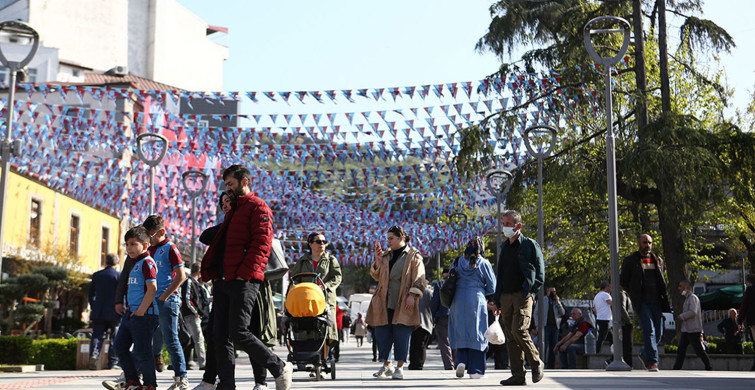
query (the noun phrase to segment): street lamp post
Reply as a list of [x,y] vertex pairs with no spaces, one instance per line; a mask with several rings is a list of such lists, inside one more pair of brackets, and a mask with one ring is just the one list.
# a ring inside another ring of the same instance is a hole
[[[544,245],[544,234],[543,211],[542,199],[543,195],[542,172],[543,159],[551,154],[556,143],[557,131],[555,128],[545,125],[536,125],[525,130],[524,137],[525,145],[530,155],[537,158],[538,164],[538,243],[543,251]],[[546,309],[544,292],[545,286],[541,286],[537,294],[538,304],[538,349],[541,356],[545,356],[545,339],[544,332],[547,313]],[[533,135],[546,136],[550,137],[548,146],[545,150],[533,148],[531,138]]]
[[[489,173],[486,177],[486,184],[488,192],[496,196],[497,211],[496,262],[500,259],[500,249],[502,244],[501,231],[502,233],[501,220],[501,207],[503,199],[508,192],[513,182],[511,173],[503,170],[497,170]],[[497,266],[495,271],[497,274]],[[506,183],[505,187],[502,185]]]
[[446,241],[441,238],[435,238],[431,240],[431,245],[435,253],[438,279],[442,281],[441,266],[441,252],[444,245]]
[[466,215],[462,213],[456,213],[450,214],[449,221],[453,230],[457,233],[460,247],[460,253],[459,258],[463,253],[463,244],[461,234],[462,230],[463,231],[468,219]]
[[[585,46],[592,59],[604,67],[605,80],[606,132],[608,203],[609,219],[609,247],[611,271],[613,328],[613,339],[614,353],[613,362],[605,368],[609,371],[628,371],[632,368],[622,360],[623,350],[620,338],[621,299],[619,283],[619,253],[616,186],[615,155],[615,141],[612,123],[612,96],[611,67],[619,62],[626,53],[629,45],[629,38],[630,24],[624,19],[614,16],[602,16],[591,20],[584,26],[583,37]],[[611,34],[616,33],[624,35],[621,47],[613,57],[602,57],[596,52],[592,42],[592,34]],[[606,22],[619,26],[612,28],[592,29],[591,26]],[[635,32],[635,39],[642,39],[641,32]]]
[[[143,133],[137,137],[137,152],[138,156],[143,162],[149,166],[149,187],[150,191],[149,208],[149,215],[153,215],[155,207],[154,180],[154,168],[162,161],[166,154],[168,141],[164,136],[153,133]],[[153,147],[148,150],[148,144],[156,145],[157,148]],[[157,149],[157,155],[153,157],[153,155]]]
[[0,146],[0,153],[2,160],[2,170],[0,173],[0,281],[2,278],[2,252],[4,248],[4,232],[6,225],[4,219],[9,176],[10,176],[10,162],[11,156],[19,153],[21,148],[20,141],[14,143],[12,139],[13,120],[15,101],[16,76],[18,71],[26,67],[36,54],[39,44],[39,37],[37,32],[30,26],[24,22],[16,21],[5,21],[0,24],[0,33],[7,32],[17,37],[31,40],[31,48],[28,54],[20,61],[10,61],[0,49],[0,63],[9,69],[10,77],[8,89],[8,97],[6,127],[6,132],[5,137]]
[[[182,184],[186,193],[190,196],[192,204],[191,207],[191,257],[190,266],[196,262],[196,230],[195,226],[196,222],[196,200],[201,194],[205,192],[208,182],[208,176],[201,171],[193,170],[182,173]],[[197,185],[197,181],[201,181],[201,185]]]

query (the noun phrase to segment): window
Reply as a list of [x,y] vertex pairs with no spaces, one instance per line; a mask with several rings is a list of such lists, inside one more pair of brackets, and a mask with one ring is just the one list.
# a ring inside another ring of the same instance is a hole
[[70,231],[69,238],[70,236],[69,246],[70,254],[73,256],[78,256],[79,250],[80,221],[80,216],[72,214],[70,222]]
[[31,199],[30,212],[29,242],[30,246],[39,247],[40,241],[40,233],[42,205],[40,200],[36,199]]
[[105,260],[108,253],[109,243],[109,235],[110,229],[107,227],[102,227],[101,238],[101,266],[105,267],[106,263]]

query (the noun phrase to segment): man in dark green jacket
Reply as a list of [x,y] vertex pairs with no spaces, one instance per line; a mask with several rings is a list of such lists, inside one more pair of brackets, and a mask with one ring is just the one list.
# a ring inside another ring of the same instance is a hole
[[500,382],[500,385],[526,385],[524,361],[525,357],[532,370],[532,380],[535,384],[542,379],[544,365],[528,331],[532,317],[533,296],[544,284],[544,262],[541,250],[537,242],[521,234],[521,215],[513,210],[508,210],[502,214],[503,233],[508,239],[502,244],[497,266],[497,280],[495,298],[497,309],[494,314],[500,313],[504,332],[506,337],[512,376]]

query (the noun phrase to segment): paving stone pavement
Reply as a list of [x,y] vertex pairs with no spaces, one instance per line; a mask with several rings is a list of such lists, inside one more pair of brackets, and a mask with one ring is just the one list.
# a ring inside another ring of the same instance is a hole
[[[322,381],[316,381],[305,372],[294,372],[293,389],[332,389],[336,390],[359,389],[456,389],[501,388],[499,381],[509,377],[509,370],[487,370],[488,377],[483,379],[455,378],[455,371],[444,371],[437,349],[433,344],[428,351],[428,358],[423,371],[404,371],[404,380],[376,379],[371,376],[379,367],[379,363],[372,363],[371,345],[366,343],[358,349],[352,338],[349,344],[342,344],[340,361],[336,367],[336,380],[332,380],[328,374]],[[642,370],[627,372],[608,372],[601,370],[546,370],[544,379],[536,384],[532,384],[528,373],[528,389],[577,389],[581,390],[602,389],[704,389],[747,390],[755,389],[755,372],[703,371],[684,370],[680,371],[663,371],[652,373]],[[0,390],[23,389],[102,389],[101,381],[116,377],[120,372],[113,370],[81,371],[49,371],[29,373],[0,373]],[[252,389],[254,385],[252,371],[248,359],[242,354],[236,363],[237,389]],[[158,389],[165,389],[172,384],[172,372],[166,371],[158,374]],[[189,375],[191,389],[201,381],[202,371],[190,370]],[[275,352],[285,359],[287,352],[284,347],[275,347]],[[271,390],[275,388],[273,378],[268,376],[268,385]]]

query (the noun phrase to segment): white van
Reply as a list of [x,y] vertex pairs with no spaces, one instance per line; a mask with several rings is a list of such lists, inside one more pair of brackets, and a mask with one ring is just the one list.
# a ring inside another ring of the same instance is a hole
[[359,293],[361,294],[353,294],[349,296],[349,300],[348,304],[350,311],[350,316],[352,319],[352,323],[357,317],[357,313],[361,312],[365,316],[371,300],[374,294]]

